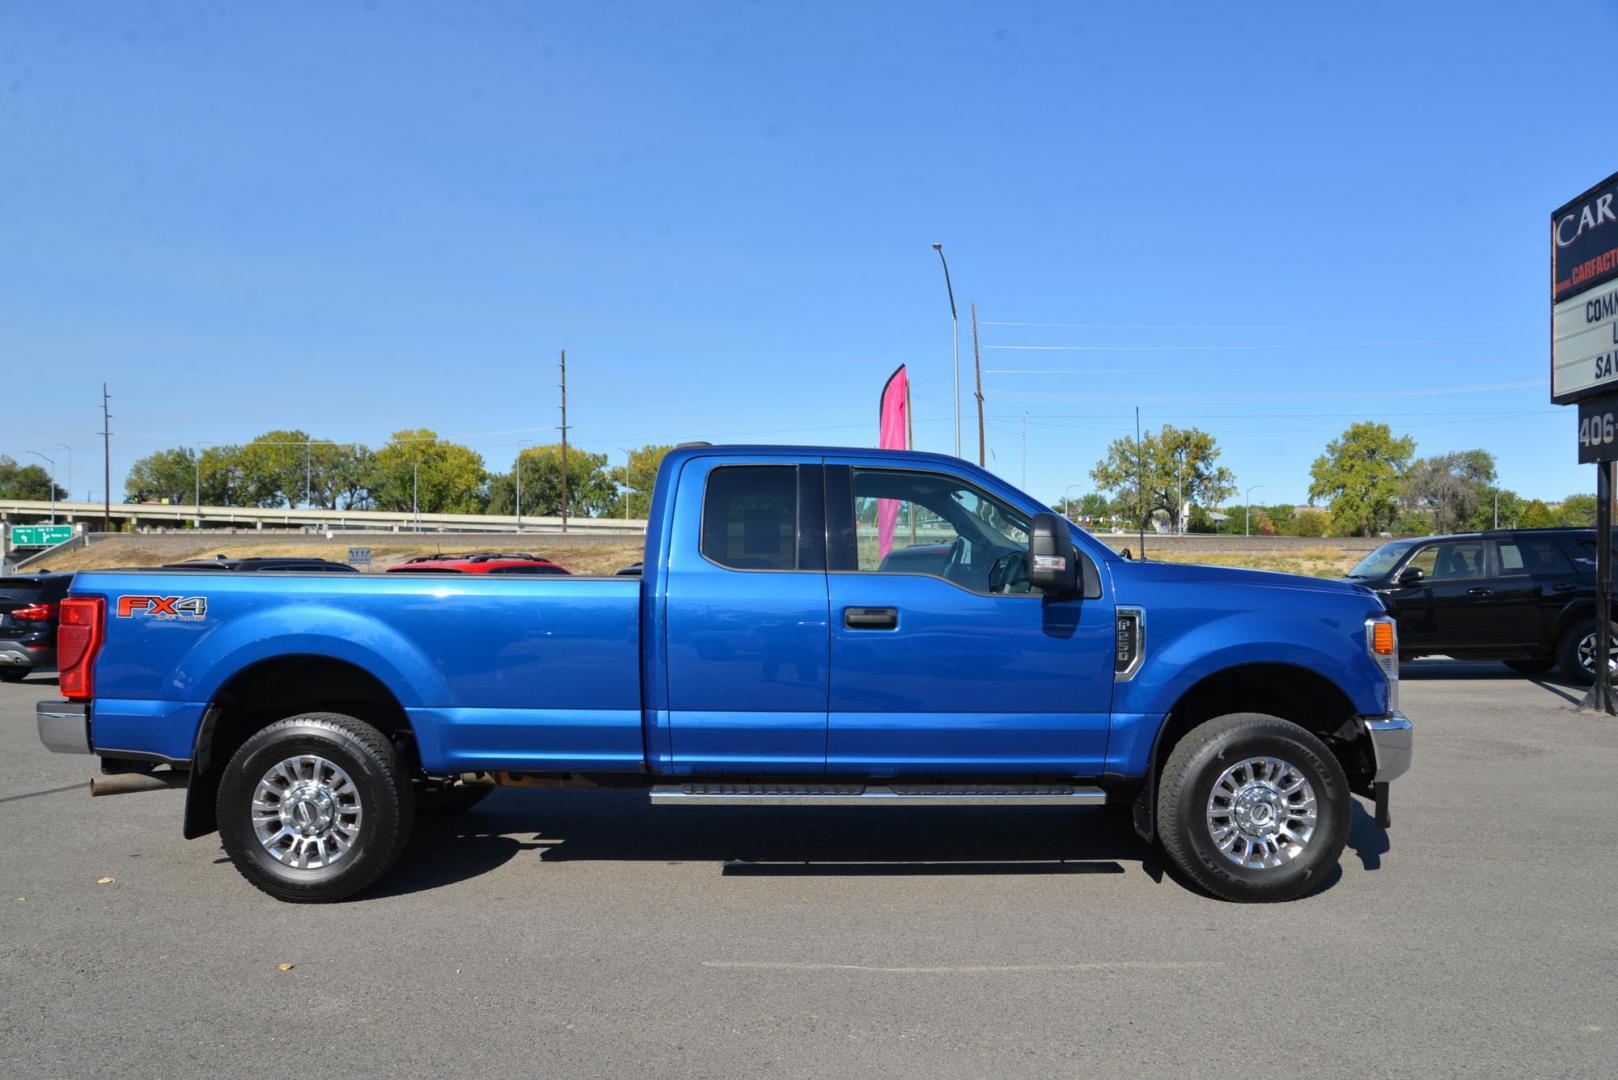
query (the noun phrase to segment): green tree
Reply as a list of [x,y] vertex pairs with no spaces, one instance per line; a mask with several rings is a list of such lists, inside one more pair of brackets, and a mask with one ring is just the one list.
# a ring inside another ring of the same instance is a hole
[[370,506],[369,484],[375,471],[374,452],[357,443],[336,443],[316,441],[309,448],[309,465],[312,471],[311,501],[315,506],[331,509],[364,509]]
[[1131,436],[1120,437],[1109,446],[1107,456],[1089,472],[1099,488],[1113,494],[1115,509],[1133,528],[1158,511],[1165,512],[1171,527],[1177,529],[1186,503],[1216,504],[1234,493],[1234,476],[1230,470],[1216,463],[1220,453],[1214,436],[1195,428],[1181,429],[1165,424],[1158,433],[1148,433],[1139,443]]
[[1291,504],[1278,503],[1266,507],[1266,515],[1272,524],[1277,535],[1294,535],[1295,509]]
[[173,448],[153,452],[139,459],[133,464],[125,481],[125,501],[131,503],[158,503],[166,501],[172,504],[191,503],[195,498],[198,471],[194,451],[188,448]]
[[[489,513],[510,515],[515,511],[515,470],[520,468],[522,479],[522,513],[526,516],[560,516],[562,508],[561,477],[561,448],[559,443],[523,448],[513,466],[514,472],[491,476],[489,487]],[[570,445],[568,455],[568,499],[570,517],[589,517],[622,515],[622,503],[605,454],[594,454]]]
[[[0,498],[24,500],[47,501],[51,499],[53,486],[50,472],[43,466],[32,464],[23,465],[8,456],[0,455]],[[69,493],[59,485],[54,485],[57,500],[67,499]]]
[[239,484],[238,494],[246,505],[262,507],[295,507],[305,502],[306,479],[309,479],[313,444],[311,436],[299,429],[267,431],[241,446],[235,458]]
[[487,476],[481,456],[469,448],[437,437],[431,429],[407,429],[394,432],[389,441],[371,456],[368,487],[373,505],[380,510],[411,511],[414,499],[423,513],[478,513],[484,509]]
[[1193,533],[1216,533],[1216,523],[1207,508],[1199,504],[1193,504],[1190,508],[1188,515],[1187,531]]
[[1401,477],[1416,447],[1409,436],[1395,438],[1386,424],[1367,421],[1351,425],[1342,435],[1330,442],[1311,467],[1310,505],[1321,499],[1328,502],[1335,534],[1372,536],[1395,518]]
[[1477,518],[1480,508],[1488,503],[1492,515],[1492,496],[1496,473],[1494,455],[1480,449],[1438,455],[1417,460],[1410,465],[1403,478],[1402,493],[1407,508],[1428,510],[1432,516],[1434,530],[1439,533],[1452,532]]
[[[672,449],[669,445],[648,444],[629,452],[628,466],[612,469],[612,478],[620,487],[625,488],[628,500],[627,512],[630,517],[640,519],[648,517],[656,478],[663,460]],[[621,497],[616,512],[622,515],[625,511]]]
[[1553,527],[1561,523],[1556,509],[1539,499],[1531,499],[1524,503],[1515,519],[1520,528],[1540,528]]
[[1291,535],[1306,537],[1323,537],[1327,535],[1330,523],[1329,516],[1321,509],[1310,507],[1301,507],[1296,510],[1292,522]]
[[1597,504],[1595,495],[1575,494],[1565,498],[1556,511],[1556,524],[1566,526],[1589,527],[1594,526],[1597,509]]

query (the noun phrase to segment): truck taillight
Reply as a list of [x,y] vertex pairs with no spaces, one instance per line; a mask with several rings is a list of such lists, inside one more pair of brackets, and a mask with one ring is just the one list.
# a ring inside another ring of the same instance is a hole
[[60,693],[71,700],[89,700],[93,693],[93,663],[102,644],[105,604],[100,597],[70,598],[61,601],[57,641],[57,662],[60,675]]

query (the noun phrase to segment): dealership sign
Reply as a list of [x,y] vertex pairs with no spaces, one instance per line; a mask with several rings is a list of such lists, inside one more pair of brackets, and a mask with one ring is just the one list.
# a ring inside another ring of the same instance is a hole
[[1557,210],[1551,218],[1552,284],[1552,403],[1565,404],[1604,393],[1618,392],[1618,175],[1613,176]]

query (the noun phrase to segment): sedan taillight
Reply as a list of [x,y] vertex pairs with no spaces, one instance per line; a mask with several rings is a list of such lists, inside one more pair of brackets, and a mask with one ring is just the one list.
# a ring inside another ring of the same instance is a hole
[[48,622],[56,616],[58,605],[46,602],[33,604],[11,610],[12,619],[31,621]]

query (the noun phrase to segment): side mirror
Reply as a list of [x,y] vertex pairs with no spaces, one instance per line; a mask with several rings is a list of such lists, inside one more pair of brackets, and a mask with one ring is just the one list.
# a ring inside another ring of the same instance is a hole
[[1420,583],[1424,577],[1424,571],[1418,567],[1407,567],[1397,576],[1397,584],[1404,586],[1411,586]]
[[1078,563],[1067,525],[1059,516],[1049,513],[1035,515],[1030,525],[1030,539],[1028,565],[1029,582],[1046,594],[1060,596],[1070,595],[1078,591],[1079,579]]

